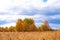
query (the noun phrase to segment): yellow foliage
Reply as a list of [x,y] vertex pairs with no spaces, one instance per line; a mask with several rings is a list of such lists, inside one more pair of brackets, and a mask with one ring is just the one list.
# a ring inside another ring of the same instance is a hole
[[44,21],[44,23],[38,28],[36,27],[33,19],[29,18],[25,18],[23,21],[20,19],[17,20],[15,28],[14,26],[12,26],[8,28],[9,27],[2,28],[4,27],[0,27],[0,32],[22,32],[29,31],[27,32],[34,31],[47,31],[52,30],[48,24],[48,21]]

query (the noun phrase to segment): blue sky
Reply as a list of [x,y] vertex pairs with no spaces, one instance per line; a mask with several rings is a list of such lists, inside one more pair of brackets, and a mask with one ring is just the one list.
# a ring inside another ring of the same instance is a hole
[[15,26],[15,23],[19,17],[20,18],[23,20],[25,18],[33,18],[35,22],[35,23],[37,26],[40,25],[46,20],[48,21],[50,26],[55,29],[60,29],[60,0],[0,0],[0,26],[5,26],[3,27],[8,26],[12,26],[10,25]]

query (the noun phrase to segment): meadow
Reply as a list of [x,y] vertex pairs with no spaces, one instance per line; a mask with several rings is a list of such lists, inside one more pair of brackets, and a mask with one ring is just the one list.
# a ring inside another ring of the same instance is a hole
[[0,32],[0,40],[60,40],[60,31],[46,31],[44,32]]

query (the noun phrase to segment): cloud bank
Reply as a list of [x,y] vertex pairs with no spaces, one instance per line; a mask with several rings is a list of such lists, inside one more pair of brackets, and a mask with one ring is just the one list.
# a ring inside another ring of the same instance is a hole
[[49,24],[51,27],[56,29],[57,27],[59,30],[60,26],[59,28],[60,22],[60,0],[0,0],[0,26],[12,26],[10,25],[15,26],[15,23],[19,17],[20,18],[23,19],[27,17],[28,18],[33,18],[35,22],[35,23],[38,27],[40,25],[45,21],[43,20],[47,20],[49,23]]

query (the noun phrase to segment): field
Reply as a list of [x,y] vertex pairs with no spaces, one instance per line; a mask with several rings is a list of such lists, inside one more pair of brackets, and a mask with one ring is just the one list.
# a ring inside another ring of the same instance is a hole
[[0,40],[60,40],[60,31],[47,31],[45,32],[0,32]]

